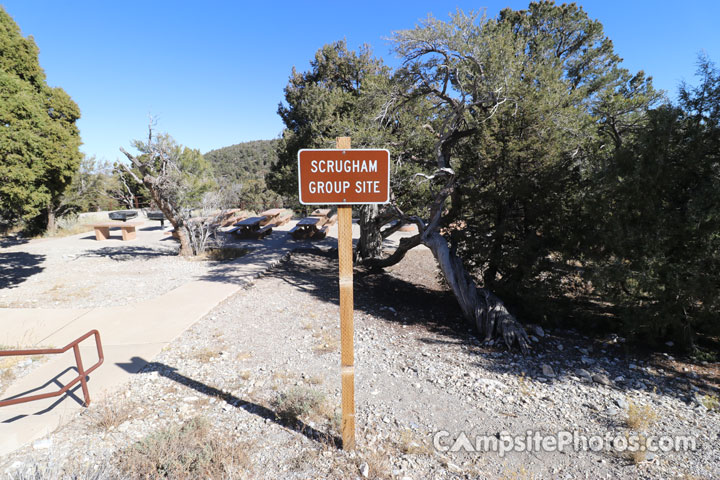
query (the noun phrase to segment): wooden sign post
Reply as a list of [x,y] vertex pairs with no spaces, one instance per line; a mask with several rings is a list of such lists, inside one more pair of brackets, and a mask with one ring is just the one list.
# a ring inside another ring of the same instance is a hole
[[[352,240],[352,205],[338,205],[338,245],[340,317],[341,351],[341,393],[342,419],[341,424],[343,449],[350,450],[355,449],[355,412],[354,389],[354,302]],[[339,137],[336,141],[336,149],[351,149],[351,137]]]
[[350,450],[355,448],[354,352],[352,222],[352,204],[366,204],[387,203],[389,199],[389,152],[385,150],[351,150],[351,137],[337,137],[335,150],[302,150],[298,151],[299,196],[301,204],[338,204],[338,242],[341,356],[342,420],[341,427],[343,449]]

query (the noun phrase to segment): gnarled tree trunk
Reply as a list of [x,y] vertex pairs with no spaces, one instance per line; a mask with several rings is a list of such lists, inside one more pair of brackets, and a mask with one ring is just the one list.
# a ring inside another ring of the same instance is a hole
[[486,342],[496,337],[502,337],[506,345],[510,348],[516,343],[524,354],[529,351],[529,339],[524,329],[519,323],[509,312],[501,300],[489,290],[477,287],[475,282],[465,269],[461,259],[451,251],[445,238],[436,232],[431,232],[423,236],[423,242],[432,252],[437,261],[445,279],[453,292],[466,319],[473,323]]

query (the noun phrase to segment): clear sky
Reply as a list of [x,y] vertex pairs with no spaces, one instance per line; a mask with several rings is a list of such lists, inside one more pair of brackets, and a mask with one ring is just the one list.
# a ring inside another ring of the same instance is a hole
[[[129,147],[132,139],[145,137],[149,113],[157,117],[158,130],[169,133],[182,144],[205,151],[249,140],[276,138],[284,127],[276,112],[292,67],[305,71],[317,48],[344,37],[352,50],[366,43],[392,67],[398,64],[386,39],[396,30],[411,28],[429,13],[445,21],[450,11],[486,8],[489,16],[494,16],[503,8],[526,9],[528,1],[492,0],[444,2],[440,0],[339,2],[335,1],[239,1],[126,0],[122,1],[74,0],[9,0],[1,3],[27,36],[32,34],[40,50],[40,62],[51,86],[63,87],[79,105],[83,116],[79,122],[84,152],[111,161],[122,156],[119,146]],[[657,88],[666,89],[672,99],[682,79],[693,84],[698,54],[703,50],[720,65],[720,0],[582,0],[578,2],[592,17],[602,22],[626,68],[652,75]]]

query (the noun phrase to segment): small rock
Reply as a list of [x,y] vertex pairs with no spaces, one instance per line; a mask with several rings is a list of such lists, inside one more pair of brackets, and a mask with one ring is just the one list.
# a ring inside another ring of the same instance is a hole
[[633,363],[630,363],[628,366],[628,368],[632,370],[636,370],[637,369],[637,365]]
[[615,416],[619,414],[621,412],[620,411],[617,407],[611,406],[607,408],[606,413],[609,416]]
[[583,369],[577,369],[575,373],[579,376],[587,379],[590,380],[592,379],[592,376],[587,370]]
[[555,373],[551,366],[547,364],[542,364],[541,368],[542,370],[543,375],[550,378],[554,378],[555,377]]
[[669,347],[673,347],[674,346],[674,342],[673,341],[669,341],[664,344]]
[[199,398],[195,396],[189,396],[183,398],[183,402],[190,403],[195,402],[199,400]]
[[564,348],[562,344],[558,344],[557,347],[557,348],[559,351],[563,351]]
[[615,377],[614,382],[619,383],[623,383],[625,380],[623,376],[622,375],[618,375],[620,376]]
[[652,452],[647,452],[645,460],[648,462],[651,462],[655,460],[656,456],[656,454]]
[[604,374],[600,373],[592,375],[592,379],[594,382],[602,384],[607,386],[611,386],[612,384],[611,380]]
[[361,464],[360,468],[360,472],[363,478],[368,478],[369,474],[369,467],[368,463],[365,462]]
[[530,335],[530,338],[532,342],[538,343],[539,341],[539,340],[536,336],[532,335]]
[[537,325],[533,327],[533,333],[538,337],[543,338],[545,335],[545,333],[542,327],[538,325]]
[[591,358],[586,356],[582,356],[581,359],[582,363],[587,365],[591,365],[595,363],[595,360]]
[[33,449],[37,450],[41,450],[50,448],[52,445],[52,440],[51,438],[48,438],[44,439],[38,440],[33,443]]
[[382,419],[383,422],[386,423],[390,423],[390,418],[388,416],[384,416]]
[[616,398],[618,399],[614,399],[614,403],[620,408],[624,410],[627,410],[629,406],[627,401],[623,398]]

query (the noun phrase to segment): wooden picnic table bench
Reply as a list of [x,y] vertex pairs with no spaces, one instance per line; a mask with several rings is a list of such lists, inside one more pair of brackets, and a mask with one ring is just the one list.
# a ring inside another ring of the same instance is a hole
[[132,240],[136,238],[136,226],[141,224],[143,222],[111,222],[109,223],[93,224],[92,226],[94,230],[96,239],[97,241],[106,240],[110,237],[109,232],[110,228],[121,228],[123,241]]
[[292,214],[288,213],[285,209],[279,208],[275,208],[273,209],[269,209],[259,214],[268,218],[262,225],[270,224],[271,222],[275,226],[280,226],[285,224],[292,218]]
[[308,216],[313,217],[326,217],[330,214],[331,210],[332,209],[316,209]]
[[267,216],[257,216],[248,218],[234,224],[237,228],[230,231],[230,232],[235,234],[242,238],[252,238],[261,239],[273,232],[272,229],[267,223]]
[[326,223],[326,219],[322,217],[311,216],[300,219],[293,229],[288,232],[295,240],[312,239],[319,240],[324,238],[327,234],[328,226],[322,226]]
[[267,223],[272,223],[276,226],[280,226],[285,224],[291,220],[292,214],[281,208],[277,208],[273,209],[270,209],[261,213],[260,215],[268,217],[269,219]]

